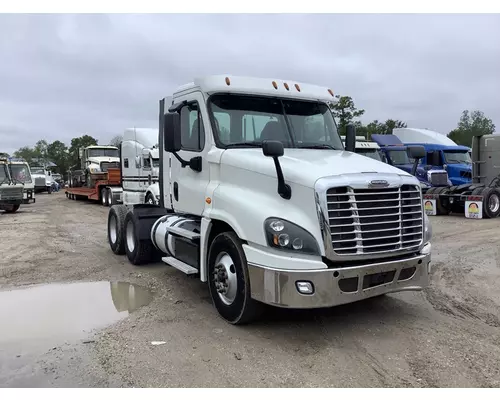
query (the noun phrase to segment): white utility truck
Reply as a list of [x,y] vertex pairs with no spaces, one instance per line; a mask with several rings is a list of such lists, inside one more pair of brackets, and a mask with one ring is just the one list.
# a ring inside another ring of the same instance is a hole
[[8,159],[4,157],[0,157],[0,209],[8,213],[15,213],[23,202],[23,191],[24,187],[23,183],[17,180],[11,176]]
[[153,204],[158,204],[160,196],[158,180],[160,163],[158,145],[158,129],[144,128],[132,128],[125,130],[120,152],[122,175],[122,199],[124,204],[128,205],[144,203]]
[[8,159],[10,174],[13,180],[20,183],[23,183],[24,186],[23,191],[23,203],[27,204],[31,202],[36,203],[35,192],[35,183],[33,179],[31,174],[31,170],[27,161],[21,158],[14,158],[12,157]]
[[171,98],[160,100],[160,205],[114,205],[108,213],[108,241],[114,254],[126,254],[131,263],[137,265],[161,259],[165,263],[208,284],[214,306],[225,320],[233,324],[247,323],[258,317],[263,304],[291,308],[315,308],[335,306],[393,292],[421,290],[428,285],[431,254],[431,227],[423,208],[420,186],[416,177],[389,165],[354,153],[356,129],[349,127],[344,148],[329,106],[336,101],[331,90],[325,87],[282,80],[229,76],[209,76],[178,88]]

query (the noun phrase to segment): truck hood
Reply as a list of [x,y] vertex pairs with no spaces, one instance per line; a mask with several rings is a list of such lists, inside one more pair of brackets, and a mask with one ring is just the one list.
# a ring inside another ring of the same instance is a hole
[[[404,171],[389,165],[361,155],[345,151],[335,150],[292,149],[287,148],[279,159],[283,172],[286,181],[312,188],[318,179],[325,177],[357,173],[377,173],[394,174],[406,176],[411,176]],[[268,176],[276,177],[276,170],[272,159],[263,155],[261,148],[229,149],[224,151],[221,160],[221,164],[251,171]]]

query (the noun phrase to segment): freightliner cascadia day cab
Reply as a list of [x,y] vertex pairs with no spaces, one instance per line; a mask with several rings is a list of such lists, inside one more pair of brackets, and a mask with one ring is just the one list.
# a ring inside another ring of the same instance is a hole
[[171,98],[160,100],[159,130],[160,164],[160,205],[114,205],[108,214],[108,241],[114,254],[126,254],[130,262],[136,265],[159,260],[208,284],[214,306],[225,320],[233,324],[247,323],[258,317],[263,304],[289,308],[313,308],[328,307],[404,290],[421,290],[428,285],[431,253],[431,226],[423,210],[422,197],[418,180],[406,172],[381,162],[354,153],[355,132],[352,126],[348,131],[344,148],[329,106],[336,101],[331,90],[324,87],[288,81],[234,76],[210,76],[178,88]]

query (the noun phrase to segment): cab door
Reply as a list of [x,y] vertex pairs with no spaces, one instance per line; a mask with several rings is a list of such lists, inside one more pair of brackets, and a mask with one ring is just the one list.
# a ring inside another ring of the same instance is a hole
[[170,157],[171,161],[171,188],[173,208],[176,212],[183,212],[199,216],[203,215],[205,204],[205,195],[209,180],[209,165],[207,159],[207,154],[212,145],[212,139],[209,121],[204,99],[199,91],[186,94],[176,99],[176,103],[187,102],[177,111],[180,115],[181,149],[177,154],[184,160],[188,161],[196,157],[200,158],[201,171],[197,171],[188,166],[183,167],[178,159],[174,156]]

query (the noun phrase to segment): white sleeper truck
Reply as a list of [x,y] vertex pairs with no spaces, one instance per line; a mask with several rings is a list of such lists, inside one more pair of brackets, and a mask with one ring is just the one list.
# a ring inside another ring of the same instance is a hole
[[423,208],[421,190],[417,179],[404,171],[355,153],[355,127],[349,127],[344,148],[329,106],[337,101],[329,88],[283,80],[228,76],[209,76],[180,87],[171,98],[160,100],[160,205],[114,205],[108,214],[108,241],[114,254],[126,254],[131,263],[137,265],[159,260],[208,284],[214,306],[225,320],[233,324],[247,323],[257,318],[264,304],[278,307],[306,309],[335,306],[393,292],[422,290],[428,285],[431,254],[431,227]]
[[123,204],[128,205],[144,203],[153,204],[159,204],[160,195],[158,181],[159,173],[159,166],[160,162],[159,157],[158,140],[159,138],[158,129],[144,128],[132,128],[125,130],[120,152],[122,176],[122,194]]

